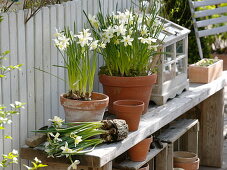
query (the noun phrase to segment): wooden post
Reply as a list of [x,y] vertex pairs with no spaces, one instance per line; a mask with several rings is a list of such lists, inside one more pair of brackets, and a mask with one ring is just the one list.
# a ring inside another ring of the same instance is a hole
[[173,170],[173,152],[174,144],[172,143],[170,144],[168,144],[168,148],[167,161],[167,170]]
[[163,149],[156,157],[155,164],[156,168],[154,169],[161,170],[167,170],[167,153],[168,155],[167,147]]
[[201,161],[201,165],[209,166],[220,167],[222,166],[223,156],[223,134],[224,118],[224,114],[223,110],[224,106],[224,96],[223,94],[224,90],[222,89],[211,96],[207,99],[205,100],[199,105],[201,110],[200,121],[199,142],[199,157]]

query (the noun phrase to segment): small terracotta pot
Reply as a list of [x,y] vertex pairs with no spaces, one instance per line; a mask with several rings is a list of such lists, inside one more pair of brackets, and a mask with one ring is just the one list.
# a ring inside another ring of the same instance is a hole
[[100,74],[99,79],[103,86],[104,93],[109,96],[110,100],[108,108],[109,113],[114,113],[113,106],[113,102],[119,100],[124,100],[126,99],[143,101],[145,105],[143,113],[146,113],[148,108],[149,103],[152,90],[152,85],[156,83],[157,74],[153,74],[148,76],[127,77],[121,77],[113,76],[101,75]]
[[139,170],[149,170],[149,164],[147,162],[146,164],[142,166]]
[[147,138],[137,144],[128,150],[128,153],[131,160],[136,162],[140,162],[145,161],[146,158],[150,147],[151,142],[153,141],[153,137],[148,137],[150,138]]
[[185,162],[193,162],[197,160],[198,158],[197,154],[196,154],[192,152],[181,151],[177,151],[175,152],[174,153],[174,158],[173,156],[174,162],[176,162],[180,163]]
[[174,168],[183,168],[185,170],[195,170],[199,169],[199,161],[200,161],[198,157],[195,153],[182,151],[176,151],[178,152],[174,152],[174,158],[173,156],[174,162]]
[[185,162],[177,163],[179,162],[174,162],[174,167],[177,168],[183,168],[185,170],[198,170],[199,168],[199,164],[200,160],[198,157],[197,160],[193,162]]
[[92,101],[73,100],[65,98],[63,94],[60,97],[60,101],[65,111],[65,121],[68,122],[84,122],[97,121],[101,121],[103,118],[104,113],[107,106],[108,106],[109,98],[108,96],[104,94],[98,93],[93,92],[91,97]]
[[114,114],[115,113],[117,117],[117,118],[125,120],[129,127],[129,131],[136,131],[138,128],[140,120],[140,117],[144,109],[144,104],[142,101],[130,100],[118,100],[113,103]]

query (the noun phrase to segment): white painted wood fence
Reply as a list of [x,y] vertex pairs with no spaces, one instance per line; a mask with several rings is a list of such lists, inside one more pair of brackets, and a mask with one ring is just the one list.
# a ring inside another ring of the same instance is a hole
[[[25,138],[33,134],[31,131],[39,128],[47,124],[49,119],[56,115],[64,117],[62,106],[59,103],[59,94],[66,92],[67,87],[63,81],[43,72],[34,70],[34,68],[40,68],[46,71],[63,78],[65,74],[63,69],[54,67],[51,65],[61,65],[63,62],[61,57],[53,43],[52,39],[56,28],[62,29],[65,26],[70,26],[72,30],[75,21],[78,31],[82,28],[83,24],[86,20],[83,10],[91,14],[95,14],[98,10],[98,0],[74,0],[64,4],[47,7],[42,8],[34,17],[33,16],[25,26],[24,19],[25,12],[21,10],[22,11],[1,14],[5,18],[0,24],[0,46],[1,52],[8,50],[10,50],[10,55],[7,56],[8,58],[4,65],[24,64],[21,71],[13,71],[5,78],[0,80],[0,102],[6,106],[7,106],[14,101],[19,101],[27,103],[26,108],[22,110],[21,115],[13,117],[13,124],[7,127],[4,133],[0,130],[0,154],[11,152],[13,148],[17,149],[24,144]],[[118,9],[121,10],[127,8],[131,5],[131,0],[101,0],[104,13],[113,12],[118,4]],[[23,164],[29,163],[23,160],[21,164],[12,166],[4,169],[24,169]],[[96,76],[94,91],[102,91],[101,87]],[[4,134],[13,136],[13,140],[3,140],[2,137]],[[101,57],[99,61],[99,66],[103,64]]]

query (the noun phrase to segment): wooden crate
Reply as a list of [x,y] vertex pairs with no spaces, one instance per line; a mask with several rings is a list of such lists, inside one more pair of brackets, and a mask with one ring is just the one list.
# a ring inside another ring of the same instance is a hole
[[189,78],[190,82],[197,83],[208,83],[216,79],[222,75],[223,67],[223,60],[220,60],[215,63],[207,67],[202,66],[198,66],[195,64],[190,65],[188,70],[189,74]]

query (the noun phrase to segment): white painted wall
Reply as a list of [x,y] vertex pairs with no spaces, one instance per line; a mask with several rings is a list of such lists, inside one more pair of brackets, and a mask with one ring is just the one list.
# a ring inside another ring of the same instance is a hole
[[[87,21],[82,11],[84,10],[88,13],[93,14],[98,11],[98,0],[74,0],[60,5],[55,5],[42,8],[36,16],[30,19],[26,26],[24,23],[24,11],[22,11],[1,14],[4,18],[3,22],[0,23],[0,46],[1,52],[8,50],[12,52],[6,57],[10,58],[4,63],[5,65],[16,64],[24,64],[21,71],[13,71],[5,78],[0,80],[0,102],[6,106],[16,100],[27,103],[25,108],[19,116],[13,117],[13,124],[7,127],[4,132],[0,131],[0,154],[10,152],[13,148],[19,150],[19,147],[24,145],[25,138],[34,134],[30,131],[40,128],[48,123],[48,119],[56,115],[64,117],[63,109],[59,102],[59,94],[66,92],[67,87],[64,82],[48,74],[35,70],[34,67],[38,67],[62,78],[66,75],[63,69],[51,66],[56,64],[60,65],[63,64],[62,58],[54,46],[52,41],[55,28],[62,28],[65,26],[69,26],[73,29],[73,23],[76,23],[78,30],[82,29],[83,23]],[[105,14],[114,11],[117,3],[120,10],[129,7],[131,4],[131,0],[101,0]],[[29,163],[24,160],[21,164],[10,166],[7,170],[12,170],[24,169],[22,165]],[[102,91],[97,75],[96,76],[94,91]],[[2,140],[3,134],[12,135],[15,140]],[[100,57],[98,65],[101,66],[103,62]]]

